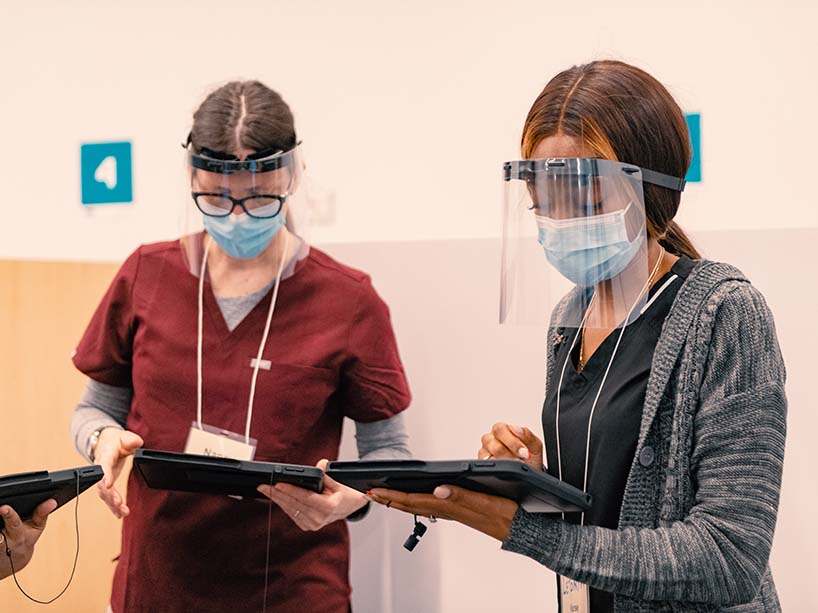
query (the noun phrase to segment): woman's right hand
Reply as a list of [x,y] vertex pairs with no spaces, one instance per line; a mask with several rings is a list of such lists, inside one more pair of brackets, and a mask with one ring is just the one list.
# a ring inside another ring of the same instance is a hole
[[142,438],[133,432],[116,428],[106,428],[100,432],[94,453],[95,463],[103,467],[104,477],[97,486],[100,498],[105,502],[117,518],[123,518],[130,512],[121,495],[113,485],[121,472],[126,457],[133,455],[134,450],[144,445]]
[[495,423],[490,432],[483,435],[481,439],[482,445],[478,453],[478,459],[484,460],[490,458],[521,460],[533,468],[540,470],[544,470],[543,453],[543,445],[540,439],[527,428],[505,423]]

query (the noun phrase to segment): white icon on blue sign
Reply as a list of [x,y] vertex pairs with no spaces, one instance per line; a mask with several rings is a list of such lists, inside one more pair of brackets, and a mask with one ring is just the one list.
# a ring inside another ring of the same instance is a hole
[[81,180],[82,204],[89,204],[127,203],[133,201],[131,143],[126,141],[88,144],[81,145]]

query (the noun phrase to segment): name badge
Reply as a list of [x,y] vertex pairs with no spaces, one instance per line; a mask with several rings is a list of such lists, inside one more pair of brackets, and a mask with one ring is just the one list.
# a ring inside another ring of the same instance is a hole
[[250,438],[248,443],[244,436],[222,429],[203,424],[201,430],[197,422],[193,422],[186,442],[185,453],[249,461],[254,459],[257,443],[256,439]]
[[560,597],[560,609],[561,613],[590,613],[590,605],[589,590],[588,586],[577,581],[561,576],[559,577]]

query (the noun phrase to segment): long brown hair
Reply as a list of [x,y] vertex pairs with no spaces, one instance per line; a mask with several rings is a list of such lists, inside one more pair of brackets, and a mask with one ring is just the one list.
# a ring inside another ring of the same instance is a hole
[[195,112],[191,134],[191,141],[195,151],[205,148],[218,152],[234,153],[240,148],[249,149],[257,152],[270,149],[287,150],[296,145],[296,135],[293,115],[289,107],[279,94],[257,80],[229,82],[209,94]]
[[[560,73],[550,80],[531,107],[524,125],[521,145],[523,156],[529,158],[538,144],[548,136],[563,135],[578,138],[599,157],[618,160],[677,177],[684,177],[690,164],[692,152],[685,118],[680,108],[665,87],[645,71],[620,61],[604,60],[573,67]],[[673,220],[678,210],[681,193],[645,182],[644,193],[648,231],[671,253],[697,259],[701,256],[685,233]]]

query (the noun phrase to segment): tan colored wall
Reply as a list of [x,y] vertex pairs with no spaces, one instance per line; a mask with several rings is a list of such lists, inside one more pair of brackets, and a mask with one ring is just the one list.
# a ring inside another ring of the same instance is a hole
[[[110,264],[31,262],[0,260],[0,474],[46,469],[53,470],[83,465],[85,461],[73,449],[68,432],[72,410],[82,390],[84,377],[71,366],[70,353],[117,267]],[[104,611],[107,603],[114,558],[118,551],[118,523],[102,504],[94,491],[88,491],[80,499],[81,552],[74,583],[64,596],[47,609],[54,612]],[[69,576],[75,550],[73,503],[52,515],[31,564],[18,575],[22,585],[34,598],[49,599],[61,590]],[[26,601],[10,578],[0,584],[0,611],[42,611],[43,607]]]

